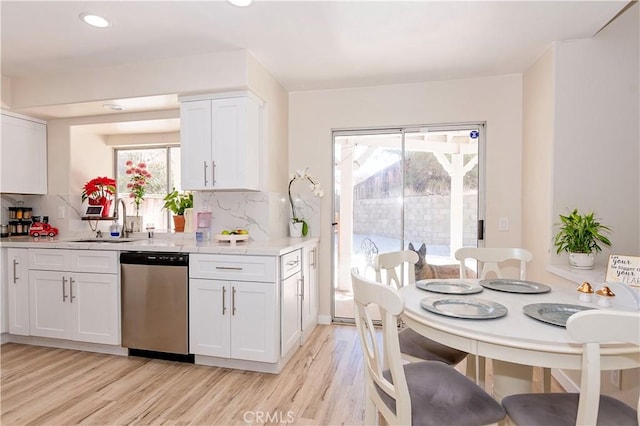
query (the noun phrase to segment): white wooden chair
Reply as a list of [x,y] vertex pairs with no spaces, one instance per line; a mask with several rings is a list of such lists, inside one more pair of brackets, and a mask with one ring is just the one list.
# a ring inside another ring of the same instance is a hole
[[[504,278],[503,272],[500,266],[501,263],[511,261],[519,261],[519,280],[526,280],[526,264],[533,259],[532,253],[527,250],[522,248],[487,248],[465,247],[458,249],[455,253],[455,258],[459,261],[461,274],[465,271],[468,266],[466,262],[469,258],[477,261],[478,278],[483,279],[488,278],[492,273],[497,278]],[[479,357],[475,366],[476,383],[484,383],[485,365],[485,358]],[[543,377],[542,382],[544,391],[549,393],[551,384],[551,370],[547,368],[542,369]],[[468,375],[472,373],[472,369],[467,368]],[[467,362],[473,366],[473,359]]]
[[474,259],[478,261],[478,277],[484,280],[492,271],[498,279],[504,277],[499,264],[511,260],[515,260],[520,261],[520,271],[519,280],[526,280],[526,262],[531,261],[533,257],[531,253],[525,249],[521,248],[485,248],[466,247],[458,249],[455,253],[455,257],[460,263],[461,274],[465,271],[466,259]]
[[[415,264],[419,261],[419,256],[415,251],[407,250],[402,251],[390,252],[377,254],[374,264],[374,268],[376,273],[376,281],[383,283],[382,273],[384,272],[386,284],[392,286],[398,289],[406,285],[415,285]],[[397,275],[399,270],[404,279],[402,279]]]
[[[496,424],[505,417],[504,409],[487,393],[452,367],[439,361],[426,361],[404,364],[401,359],[396,318],[404,311],[404,302],[395,289],[377,282],[368,280],[358,274],[356,270],[351,271],[355,308],[355,319],[364,359],[365,381],[365,425],[377,424],[377,413],[381,414],[389,425],[467,425]],[[382,317],[382,337],[380,342],[367,306],[376,304]]]
[[579,425],[638,425],[640,421],[640,397],[635,409],[614,398],[600,394],[601,367],[600,354],[600,344],[607,342],[624,342],[639,345],[639,350],[635,357],[629,356],[630,365],[625,368],[640,368],[640,314],[636,312],[627,312],[603,310],[598,309],[579,312],[569,318],[566,325],[569,336],[576,341],[583,344],[580,393],[555,393],[510,395],[503,400],[503,405],[512,421],[519,425],[535,426],[540,425],[568,426]]
[[[466,357],[467,353],[441,344],[423,336],[409,328],[403,328],[399,333],[400,350],[404,359],[411,362],[429,360],[441,361],[454,366],[459,363]],[[376,256],[375,263],[376,281],[383,284],[383,271],[386,284],[393,288],[398,289],[405,285],[415,285],[415,265],[419,258],[415,251],[405,250],[403,251],[381,253]]]

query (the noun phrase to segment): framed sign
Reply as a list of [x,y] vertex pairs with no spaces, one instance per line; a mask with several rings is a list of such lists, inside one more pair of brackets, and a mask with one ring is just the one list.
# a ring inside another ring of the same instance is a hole
[[103,206],[99,205],[88,205],[85,214],[86,217],[101,217],[102,215],[103,210]]
[[640,288],[640,257],[634,256],[610,255],[607,269],[606,280],[608,282],[617,282]]

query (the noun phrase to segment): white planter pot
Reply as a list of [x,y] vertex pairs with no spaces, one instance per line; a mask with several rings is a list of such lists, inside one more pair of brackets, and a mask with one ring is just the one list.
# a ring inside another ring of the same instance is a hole
[[290,237],[295,238],[297,238],[302,237],[302,233],[303,223],[301,222],[291,222],[290,221],[289,226]]
[[571,268],[578,269],[593,269],[595,262],[595,255],[592,253],[569,253],[569,263]]

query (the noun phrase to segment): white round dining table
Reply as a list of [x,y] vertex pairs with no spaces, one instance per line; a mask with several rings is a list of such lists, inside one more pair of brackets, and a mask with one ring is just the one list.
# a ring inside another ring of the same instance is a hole
[[[581,370],[582,345],[572,340],[564,327],[543,322],[526,315],[522,310],[525,305],[537,303],[553,303],[577,305],[595,309],[632,310],[628,308],[614,306],[603,308],[594,301],[588,303],[579,301],[576,286],[571,284],[552,285],[549,292],[532,294],[512,293],[485,288],[479,293],[464,295],[455,295],[435,293],[418,288],[414,285],[403,286],[399,291],[406,303],[402,317],[406,325],[423,335],[444,344],[477,356],[493,359],[493,394],[499,400],[510,394],[531,392],[531,367],[536,366],[552,368]],[[419,304],[423,298],[445,298],[458,297],[483,299],[503,305],[508,311],[504,317],[490,319],[471,319],[450,317],[428,311]],[[602,370],[611,370],[637,367],[640,362],[640,355],[637,346],[619,343],[602,345]],[[479,285],[479,280],[462,280],[468,284]],[[426,283],[448,280],[425,280]],[[455,283],[461,280],[449,280]]]

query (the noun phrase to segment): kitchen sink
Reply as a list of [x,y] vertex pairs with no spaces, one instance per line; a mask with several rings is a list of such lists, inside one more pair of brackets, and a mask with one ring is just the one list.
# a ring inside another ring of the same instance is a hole
[[118,238],[107,238],[109,239],[101,238],[83,238],[85,239],[70,240],[67,242],[74,242],[97,243],[105,243],[109,244],[120,243],[125,243],[137,241],[143,241],[140,239]]

